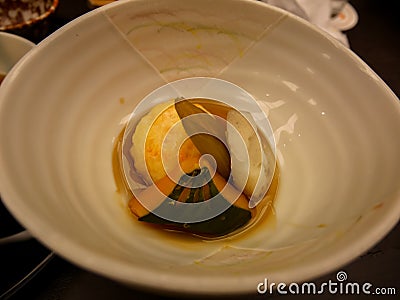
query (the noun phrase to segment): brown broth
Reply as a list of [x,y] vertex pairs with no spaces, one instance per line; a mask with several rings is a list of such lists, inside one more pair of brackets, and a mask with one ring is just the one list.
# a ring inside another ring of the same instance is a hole
[[0,74],[0,84],[1,84],[6,76],[6,74]]
[[[272,181],[268,190],[262,201],[253,209],[252,218],[244,227],[225,236],[216,238],[219,240],[222,238],[241,238],[244,234],[248,235],[256,232],[258,228],[266,228],[273,229],[275,226],[276,220],[274,208],[274,203],[278,192],[279,180],[279,176],[280,174],[277,162],[272,180]],[[122,164],[122,144],[125,128],[124,128],[115,139],[112,157],[112,164],[115,183],[117,188],[116,192],[120,195],[127,201],[132,200],[133,195],[125,179]],[[151,227],[172,237],[181,240],[187,240],[187,238],[193,238],[207,240],[213,240],[213,238],[206,238],[203,236],[197,236],[191,233],[177,231],[164,228],[143,222],[140,222],[145,226]],[[196,99],[195,103],[201,104],[206,110],[211,111],[215,114],[225,119],[230,108],[228,106],[216,104],[209,100],[205,99]],[[133,218],[137,218],[128,207],[126,209]]]

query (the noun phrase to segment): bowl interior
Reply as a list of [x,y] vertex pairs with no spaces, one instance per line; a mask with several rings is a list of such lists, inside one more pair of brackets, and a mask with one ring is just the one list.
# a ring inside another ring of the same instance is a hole
[[[398,220],[400,215],[399,166],[400,106],[396,97],[372,71],[350,51],[305,22],[282,11],[254,1],[139,1],[124,1],[100,8],[72,22],[44,41],[18,64],[0,92],[0,189],[6,204],[17,218],[38,238],[61,255],[83,267],[124,282],[172,291],[221,293],[254,292],[258,283],[266,277],[275,282],[289,282],[308,279],[333,270],[348,262],[382,238]],[[112,164],[113,144],[129,114],[146,95],[168,82],[194,76],[216,77],[237,84],[255,97],[268,115],[275,135],[280,173],[279,187],[274,206],[274,216],[243,236],[211,242],[166,235],[137,223],[128,213],[125,201],[116,192]]]

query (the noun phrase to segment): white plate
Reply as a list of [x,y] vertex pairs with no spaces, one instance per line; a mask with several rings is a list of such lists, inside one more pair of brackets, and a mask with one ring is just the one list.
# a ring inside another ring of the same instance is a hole
[[[400,106],[397,98],[376,74],[352,52],[313,26],[285,12],[256,1],[137,0],[117,2],[94,11],[72,22],[45,40],[8,75],[0,92],[0,188],[7,206],[30,232],[57,253],[82,267],[128,284],[171,292],[224,294],[256,291],[257,284],[266,278],[275,283],[309,280],[343,266],[380,240],[398,221],[400,214],[400,156]],[[268,114],[275,134],[281,177],[275,206],[276,226],[260,225],[257,230],[238,239],[209,242],[166,238],[164,234],[136,222],[127,212],[125,203],[116,195],[111,160],[113,141],[123,127],[121,123],[143,97],[166,82],[193,76],[212,76],[235,83],[249,92],[259,101]]]

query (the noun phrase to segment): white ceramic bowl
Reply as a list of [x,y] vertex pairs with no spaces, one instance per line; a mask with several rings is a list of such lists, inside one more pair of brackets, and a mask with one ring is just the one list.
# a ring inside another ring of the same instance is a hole
[[[163,291],[218,294],[256,292],[257,284],[267,278],[271,282],[291,282],[308,280],[337,269],[355,258],[377,242],[398,222],[400,214],[400,156],[400,106],[397,98],[376,74],[352,52],[305,21],[256,1],[223,0],[219,1],[139,0],[117,2],[94,11],[72,22],[45,40],[16,66],[4,83],[0,96],[0,190],[8,208],[31,233],[59,254],[80,266],[122,282]],[[239,239],[213,242],[174,240],[133,220],[127,212],[126,205],[116,194],[111,161],[113,141],[123,127],[122,121],[143,97],[166,82],[192,76],[210,76],[230,81],[250,92],[261,104],[269,115],[277,143],[277,154],[281,172],[278,195],[275,204],[275,225],[261,224],[257,230]]]

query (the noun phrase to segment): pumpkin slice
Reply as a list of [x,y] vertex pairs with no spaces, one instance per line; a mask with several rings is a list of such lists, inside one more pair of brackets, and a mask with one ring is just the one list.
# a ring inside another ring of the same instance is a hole
[[226,126],[225,122],[221,124],[221,119],[218,119],[213,115],[193,104],[190,100],[176,99],[175,102],[175,108],[182,122],[184,128],[190,139],[202,155],[207,154],[211,155],[216,160],[218,172],[225,178],[229,178],[231,168],[230,164],[231,160],[229,152],[225,144],[218,138],[225,137],[225,132]]
[[[212,179],[208,167],[196,168],[182,176],[177,185],[167,176],[162,179],[153,186],[149,187],[138,196],[142,201],[146,201],[146,209],[135,197],[130,201],[129,206],[130,210],[137,216],[139,221],[149,223],[169,229],[188,232],[201,236],[212,237],[218,237],[226,235],[246,225],[252,217],[253,211],[248,208],[248,201],[246,197],[240,193],[219,174],[215,173]],[[184,218],[204,221],[182,223],[173,221],[175,216],[179,219]],[[203,205],[198,206],[186,205],[182,205],[182,203],[199,203],[206,201]],[[210,212],[222,211],[216,216],[209,219]],[[167,215],[169,220],[162,217]],[[186,187],[189,185],[197,187]]]

